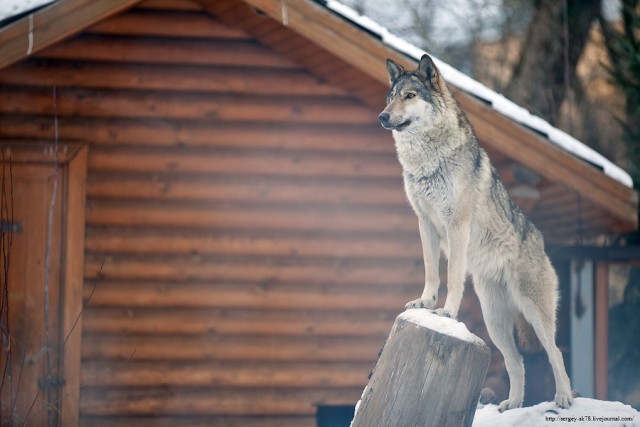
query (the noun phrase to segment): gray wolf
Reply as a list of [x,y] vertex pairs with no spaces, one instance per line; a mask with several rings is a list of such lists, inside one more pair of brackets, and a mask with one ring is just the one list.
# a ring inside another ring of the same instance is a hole
[[567,408],[572,404],[572,393],[561,353],[555,343],[558,278],[545,252],[542,235],[510,199],[486,153],[479,145],[469,121],[451,94],[431,58],[424,54],[416,71],[408,72],[391,60],[386,60],[390,83],[386,107],[379,117],[381,125],[392,132],[398,157],[403,169],[404,186],[410,203],[418,218],[425,269],[425,286],[421,297],[406,304],[407,308],[434,308],[440,283],[438,268],[441,249],[448,259],[447,276],[447,295],[444,307],[435,310],[438,314],[456,318],[462,297],[466,275],[471,273],[488,332],[495,345],[503,355],[510,382],[509,398],[498,405],[500,411],[522,406],[524,394],[524,364],[515,344],[513,329],[517,318],[522,315],[532,327],[548,356],[555,378],[557,407]]

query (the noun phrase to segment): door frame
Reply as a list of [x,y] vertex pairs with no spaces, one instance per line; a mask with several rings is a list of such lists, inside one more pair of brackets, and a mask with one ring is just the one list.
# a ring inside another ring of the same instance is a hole
[[58,425],[76,427],[79,423],[82,321],[83,303],[85,231],[86,185],[88,162],[88,144],[76,141],[60,141],[56,144],[50,141],[1,140],[0,149],[5,162],[9,161],[13,164],[34,164],[57,165],[58,188],[60,192],[61,213],[60,270],[60,314],[58,335],[60,343],[55,351],[59,365],[61,383]]

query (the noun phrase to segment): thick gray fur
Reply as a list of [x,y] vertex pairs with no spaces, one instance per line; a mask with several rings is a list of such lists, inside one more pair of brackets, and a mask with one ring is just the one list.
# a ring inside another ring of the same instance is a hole
[[390,83],[386,107],[379,117],[381,124],[392,132],[399,160],[402,165],[406,194],[418,218],[425,268],[425,288],[420,298],[407,304],[407,308],[423,307],[431,309],[435,306],[440,283],[438,268],[441,249],[448,259],[447,278],[447,296],[444,307],[436,310],[439,315],[457,317],[467,275],[471,273],[489,335],[504,357],[510,381],[509,397],[498,406],[501,411],[522,406],[524,394],[524,364],[515,344],[513,332],[515,319],[521,314],[532,326],[547,354],[555,377],[556,389],[555,401],[559,407],[568,408],[572,402],[572,393],[561,353],[555,343],[558,283],[556,274],[545,251],[542,235],[523,213],[510,199],[486,153],[479,145],[469,121],[451,94],[431,58],[426,54],[415,71],[408,72],[391,60],[387,61]]

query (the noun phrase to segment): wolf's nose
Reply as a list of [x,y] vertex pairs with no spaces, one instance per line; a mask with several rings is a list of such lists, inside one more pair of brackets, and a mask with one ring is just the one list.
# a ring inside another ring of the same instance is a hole
[[379,116],[379,120],[382,125],[387,125],[390,118],[390,114],[385,112],[382,112]]

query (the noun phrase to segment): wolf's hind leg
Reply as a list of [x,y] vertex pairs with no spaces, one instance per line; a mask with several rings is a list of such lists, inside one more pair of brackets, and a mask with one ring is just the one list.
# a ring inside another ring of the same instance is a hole
[[555,304],[552,306],[547,306],[545,310],[535,304],[528,298],[522,301],[522,310],[523,314],[527,320],[533,327],[540,342],[544,348],[548,356],[554,376],[556,388],[556,393],[555,397],[556,405],[561,408],[567,408],[571,406],[573,399],[569,379],[565,369],[562,355],[555,343]]
[[[524,383],[525,379],[523,359],[517,349],[514,338],[513,331],[516,312],[515,307],[506,300],[507,291],[503,286],[496,284],[481,283],[477,280],[475,288],[480,301],[484,319],[490,338],[503,356],[510,383],[508,399],[500,403],[499,408],[500,412],[522,406],[524,395]],[[487,289],[487,285],[493,287]]]

